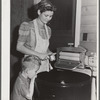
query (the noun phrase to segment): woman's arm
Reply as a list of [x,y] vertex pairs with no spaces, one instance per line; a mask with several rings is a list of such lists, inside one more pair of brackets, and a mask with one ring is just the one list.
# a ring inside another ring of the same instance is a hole
[[17,45],[17,49],[16,47],[17,51],[18,51],[24,54],[29,55],[35,55],[42,59],[46,58],[48,55],[48,53],[40,53],[30,49],[26,47],[25,48],[24,42],[19,42],[18,40]]
[[[45,54],[34,51],[34,49],[32,49],[31,48],[31,43],[30,45],[31,39],[31,32],[34,32],[32,34],[34,35],[32,39],[33,42],[32,47],[34,48],[35,46],[35,42],[36,42],[35,38],[34,27],[32,30],[31,26],[32,28],[32,23],[30,22],[31,23],[24,22],[20,25],[19,32],[19,36],[16,48],[17,50],[18,51],[24,54],[29,55],[35,55],[42,59],[43,59],[48,55],[46,54]],[[28,43],[28,47],[27,48],[26,43]]]

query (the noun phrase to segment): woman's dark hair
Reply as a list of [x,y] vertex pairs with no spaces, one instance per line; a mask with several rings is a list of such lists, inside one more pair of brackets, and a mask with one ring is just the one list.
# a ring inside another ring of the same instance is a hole
[[41,2],[39,2],[36,6],[36,10],[40,10],[41,13],[47,11],[56,11],[56,7],[48,0],[41,0]]

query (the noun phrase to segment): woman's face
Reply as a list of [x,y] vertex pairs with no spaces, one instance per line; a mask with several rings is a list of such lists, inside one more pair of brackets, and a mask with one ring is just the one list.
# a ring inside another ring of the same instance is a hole
[[52,18],[54,13],[53,11],[46,11],[41,13],[40,12],[39,17],[42,23],[43,22],[45,24],[49,22]]

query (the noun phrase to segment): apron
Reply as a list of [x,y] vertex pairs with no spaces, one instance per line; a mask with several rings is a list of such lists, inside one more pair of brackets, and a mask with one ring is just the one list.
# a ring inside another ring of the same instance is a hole
[[[40,36],[38,27],[36,19],[32,22],[34,23],[34,27],[36,35],[36,44],[35,51],[39,52],[40,53],[46,53],[49,45],[49,37],[48,30],[46,25],[45,23],[45,28],[47,36],[47,39],[44,39]],[[38,74],[39,72],[50,71],[48,70],[52,69],[51,64],[50,65],[48,58],[47,60],[41,61],[40,69],[38,70]]]

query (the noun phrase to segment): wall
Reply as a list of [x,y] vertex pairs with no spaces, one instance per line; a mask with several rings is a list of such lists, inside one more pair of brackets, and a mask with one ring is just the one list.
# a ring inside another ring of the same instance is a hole
[[[88,50],[87,55],[89,56],[91,52],[96,52],[97,54],[97,16],[98,18],[97,13],[97,0],[81,0],[81,18],[80,33],[80,45],[81,45],[87,49]],[[93,76],[95,76],[96,78],[97,72],[98,67],[96,66],[97,64],[97,59],[95,56],[93,59],[92,57],[92,61],[90,58],[86,60],[87,64],[91,65],[88,67],[92,66],[90,67],[93,68],[93,74],[92,72]],[[91,100],[96,100],[97,95],[97,91],[95,87],[97,87],[97,84],[95,84],[97,80],[96,81],[93,77],[91,85]]]
[[[80,45],[81,45],[87,49],[87,50],[92,52],[96,52],[97,42],[97,0],[82,0],[81,13],[81,23],[80,32],[81,30],[80,35]],[[87,36],[84,37],[85,39],[85,41],[83,40],[83,33],[87,33]]]
[[52,35],[50,39],[50,47],[49,47],[51,51],[56,52],[57,48],[61,47],[65,47],[68,46],[68,43],[74,43],[75,31],[74,33],[75,29],[75,18],[76,12],[75,14],[76,10],[76,1],[78,0],[58,0],[60,1],[56,0],[51,0],[51,1],[57,8],[56,12],[55,12],[53,17],[49,24],[50,28],[51,26],[52,31]]
[[[20,63],[21,59],[20,59],[22,56],[23,55],[16,50],[16,45],[18,37],[18,32],[20,24],[24,21],[26,21],[30,20],[30,14],[28,14],[28,11],[31,6],[32,6],[33,2],[33,0],[28,0],[30,1],[26,0],[11,0],[11,10],[10,8],[11,12],[11,17],[10,15],[11,20],[11,24],[10,29],[11,27],[10,32],[10,76],[11,80],[10,83],[11,81],[11,86],[13,86],[13,84],[15,80],[17,75],[18,75],[20,68]],[[31,14],[33,14],[32,11]],[[12,87],[11,88],[12,91]]]

